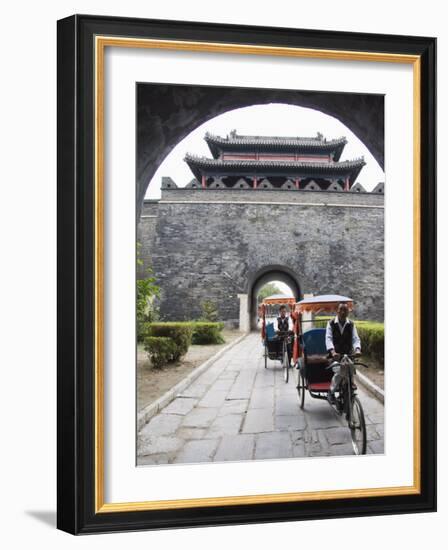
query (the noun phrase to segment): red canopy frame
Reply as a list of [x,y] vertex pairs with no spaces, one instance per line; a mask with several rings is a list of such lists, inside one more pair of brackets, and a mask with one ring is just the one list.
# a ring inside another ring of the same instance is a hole
[[274,304],[282,305],[295,306],[296,304],[296,299],[292,297],[288,298],[288,297],[283,298],[279,297],[280,298],[265,298],[262,303],[262,304],[267,305],[276,305]]
[[295,304],[294,310],[291,314],[291,318],[293,319],[293,330],[295,335],[293,347],[293,361],[296,362],[302,354],[302,349],[299,340],[302,333],[302,317],[303,313],[336,313],[340,303],[345,303],[348,307],[349,311],[353,311],[353,300],[347,297],[338,295],[325,295],[321,296],[317,296],[305,299]]

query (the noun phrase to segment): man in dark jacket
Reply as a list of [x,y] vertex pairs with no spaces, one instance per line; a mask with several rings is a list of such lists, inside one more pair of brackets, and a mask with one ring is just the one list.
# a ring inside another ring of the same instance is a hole
[[[277,319],[277,333],[282,333],[291,332],[292,327],[292,323],[289,316],[286,315],[286,306],[282,305],[279,309],[279,316]],[[289,362],[291,362],[292,352],[292,345],[290,342],[287,347],[288,351],[288,356]],[[282,339],[280,339],[279,344],[281,347],[282,343]]]
[[279,316],[277,319],[277,328],[278,332],[286,332],[290,330],[290,320],[289,316],[286,315],[286,306],[282,305],[279,309]]
[[[341,302],[338,306],[336,317],[327,323],[326,334],[326,347],[330,357],[335,360],[339,355],[350,354],[361,355],[361,343],[357,332],[356,327],[352,321],[348,319],[348,307],[346,303]],[[338,389],[341,379],[339,369],[336,369],[331,382],[330,390],[328,396],[329,403],[335,403],[334,392]]]

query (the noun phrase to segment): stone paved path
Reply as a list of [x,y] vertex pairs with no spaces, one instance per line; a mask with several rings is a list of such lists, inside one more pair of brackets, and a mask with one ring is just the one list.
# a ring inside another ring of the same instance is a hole
[[[258,333],[252,333],[225,354],[139,431],[137,448],[139,465],[170,463],[191,463],[313,456],[348,455],[353,454],[349,431],[344,422],[325,401],[313,399],[307,394],[305,400],[305,409],[300,411],[294,379],[291,375],[288,385],[284,382],[280,362],[268,361],[268,369],[264,368],[263,350]],[[358,392],[366,416],[368,444],[368,453],[384,453],[383,405],[360,388]]]

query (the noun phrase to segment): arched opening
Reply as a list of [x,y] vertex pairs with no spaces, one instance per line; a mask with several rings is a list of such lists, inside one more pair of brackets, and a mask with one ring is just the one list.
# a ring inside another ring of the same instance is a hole
[[176,145],[198,127],[217,116],[233,110],[256,105],[282,104],[313,109],[337,119],[351,131],[365,146],[383,169],[384,163],[384,98],[376,94],[360,94],[242,88],[149,84],[140,84],[137,89],[137,210],[139,214],[149,183],[159,166]]
[[301,290],[297,275],[291,269],[286,266],[281,266],[274,265],[267,266],[256,273],[249,282],[248,289],[248,302],[250,325],[251,330],[256,330],[258,326],[258,297],[261,290],[269,284],[276,283],[281,293],[286,295],[291,294],[298,302],[301,297]]

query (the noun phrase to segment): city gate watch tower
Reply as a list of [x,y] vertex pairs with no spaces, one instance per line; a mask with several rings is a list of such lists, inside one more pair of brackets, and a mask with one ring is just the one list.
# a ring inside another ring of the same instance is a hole
[[347,141],[344,137],[328,140],[320,134],[315,137],[286,137],[238,135],[235,130],[225,138],[206,133],[205,139],[213,158],[199,157],[188,153],[185,159],[201,188],[259,188],[349,191],[352,187],[365,163],[363,158],[339,161]]

